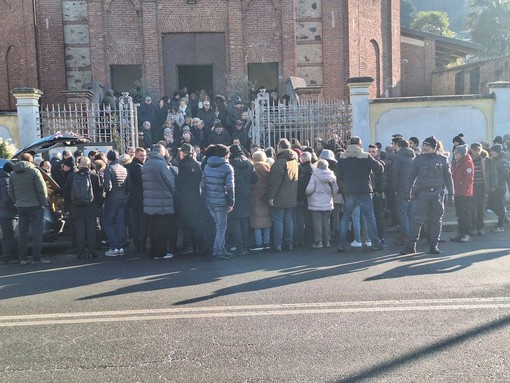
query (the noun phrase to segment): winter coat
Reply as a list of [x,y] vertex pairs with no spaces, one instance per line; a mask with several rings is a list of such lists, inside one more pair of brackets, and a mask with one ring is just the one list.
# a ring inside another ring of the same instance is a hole
[[47,205],[48,192],[46,184],[40,172],[33,164],[26,161],[20,161],[14,165],[14,168],[10,175],[9,190],[9,195],[17,208],[24,207],[30,207],[43,206]]
[[309,182],[312,175],[313,169],[310,162],[306,162],[299,165],[298,191],[297,193],[298,199],[298,205],[306,206],[307,204],[306,188]]
[[265,199],[268,188],[270,173],[270,165],[266,162],[256,162],[254,165],[254,169],[257,176],[257,181],[254,185],[251,192],[251,205],[250,224],[253,229],[271,228],[271,217],[269,205]]
[[215,144],[221,144],[229,146],[233,143],[232,142],[230,135],[226,129],[222,129],[222,130],[219,134],[214,131],[214,130],[210,133],[208,137],[208,141],[210,145]]
[[330,211],[334,209],[333,196],[339,192],[336,178],[333,172],[329,169],[323,169],[315,168],[305,191],[308,198],[308,210],[315,211]]
[[357,145],[348,145],[346,151],[342,154],[338,163],[338,170],[341,177],[345,194],[360,193],[372,193],[373,189],[370,175],[372,171],[376,176],[384,172],[384,165],[375,159],[369,154],[363,151],[361,147]]
[[207,112],[204,108],[202,108],[198,110],[197,114],[197,118],[201,119],[204,123],[204,129],[210,129],[212,128],[214,124],[214,120],[216,119],[215,112],[211,107]]
[[180,220],[185,228],[191,228],[198,227],[200,223],[200,217],[203,215],[205,207],[202,201],[200,191],[200,187],[202,176],[202,171],[199,163],[190,156],[185,156],[180,162],[178,167],[179,171],[176,178],[177,198],[176,205]]
[[465,154],[460,161],[454,160],[452,163],[452,176],[454,187],[455,192],[455,196],[461,196],[470,197],[473,195],[474,175],[474,165],[471,157],[469,154]]
[[[506,183],[508,179],[509,175],[509,165],[507,160],[500,154],[495,158],[493,160],[494,167],[496,171],[497,177],[497,183],[496,190],[501,191],[506,191]],[[12,180],[12,173],[11,178]]]
[[154,127],[158,125],[158,109],[156,105],[152,104],[148,104],[144,102],[140,107],[138,113],[138,117],[139,125],[142,126],[144,121],[148,121],[150,122],[152,127]]
[[244,128],[240,129],[241,130],[235,129],[233,132],[231,136],[232,140],[237,139],[239,139],[240,145],[244,148],[250,149],[250,146],[248,134],[248,133]]
[[245,156],[239,156],[234,158],[230,158],[230,163],[234,170],[235,188],[235,203],[234,208],[229,217],[234,219],[241,218],[249,218],[251,211],[251,191],[253,184],[255,184],[257,180],[257,175],[254,170],[253,166]]
[[207,206],[221,207],[234,206],[235,202],[235,197],[234,170],[224,157],[212,156],[208,158],[202,174],[201,188],[202,190],[202,196]]
[[442,192],[446,186],[449,194],[453,194],[453,182],[449,164],[447,160],[443,155],[436,153],[424,153],[417,156],[413,162],[409,175],[407,190],[412,191],[414,195],[424,192]]
[[391,175],[391,183],[392,187],[391,190],[396,193],[399,198],[405,198],[409,195],[406,192],[407,182],[410,170],[414,159],[416,155],[414,150],[408,147],[402,147],[395,155],[392,162]]
[[104,178],[103,185],[106,195],[105,202],[107,203],[112,200],[118,200],[127,199],[128,189],[127,177],[128,173],[126,168],[116,161],[112,161],[106,168],[104,174]]
[[129,194],[127,203],[129,207],[136,208],[143,208],[143,188],[142,173],[143,163],[135,157],[127,167],[128,174],[129,180]]
[[150,215],[169,215],[175,213],[174,194],[176,189],[175,178],[174,174],[169,168],[164,158],[158,153],[151,153],[144,165],[142,169],[143,193],[143,201],[144,213]]
[[298,180],[299,166],[296,160],[294,151],[290,149],[282,149],[277,155],[275,162],[271,168],[268,192],[268,200],[274,199],[274,207],[279,208],[293,208],[297,206],[297,198]]
[[[77,172],[74,172],[68,176],[64,188],[64,195],[65,199],[71,202],[69,211],[72,217],[79,218],[99,217],[99,210],[102,208],[104,200],[103,193],[103,188],[100,182],[100,177],[89,169],[80,168]],[[75,176],[78,172],[81,174],[89,173],[94,199],[91,204],[83,205],[73,205],[71,201],[71,192]]]
[[4,219],[7,218],[13,218],[17,215],[17,211],[9,195],[9,174],[0,168],[0,218]]

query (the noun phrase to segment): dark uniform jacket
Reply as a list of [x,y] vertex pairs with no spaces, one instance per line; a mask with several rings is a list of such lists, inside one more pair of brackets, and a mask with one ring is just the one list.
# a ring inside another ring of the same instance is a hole
[[415,195],[415,196],[422,192],[443,192],[445,187],[450,195],[453,195],[453,182],[449,164],[446,158],[440,154],[434,153],[430,154],[424,153],[417,156],[413,162],[409,175],[407,190]]

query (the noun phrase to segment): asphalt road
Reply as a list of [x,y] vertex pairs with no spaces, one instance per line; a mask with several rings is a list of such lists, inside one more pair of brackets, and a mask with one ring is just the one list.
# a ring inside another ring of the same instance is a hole
[[[401,247],[374,253],[360,248],[338,255],[333,249],[301,249],[288,254],[259,253],[226,261],[215,261],[199,257],[177,257],[171,260],[151,260],[129,252],[125,257],[80,261],[68,255],[56,244],[45,248],[46,256],[53,262],[38,266],[0,265],[0,382],[343,382],[510,382],[510,238],[507,233],[490,233],[465,244],[449,242],[441,244],[442,254],[397,255]],[[420,243],[419,250],[429,249],[426,243]]]

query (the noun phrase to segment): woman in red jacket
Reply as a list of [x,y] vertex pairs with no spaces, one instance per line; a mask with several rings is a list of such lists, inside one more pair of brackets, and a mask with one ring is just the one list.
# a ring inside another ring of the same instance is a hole
[[454,185],[455,207],[458,220],[458,233],[455,237],[449,238],[453,241],[466,242],[470,241],[471,223],[471,200],[473,195],[474,173],[474,165],[471,157],[468,151],[468,145],[457,145],[454,151],[454,159],[452,162],[452,176]]

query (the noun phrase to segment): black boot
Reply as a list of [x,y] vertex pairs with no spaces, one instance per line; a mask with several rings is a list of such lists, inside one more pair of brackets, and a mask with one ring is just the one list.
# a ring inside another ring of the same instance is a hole
[[439,250],[437,245],[433,246],[430,246],[430,250],[429,253],[434,254],[439,254],[441,253],[440,250]]
[[414,246],[406,246],[400,253],[401,255],[405,255],[412,254],[416,253],[416,247]]

